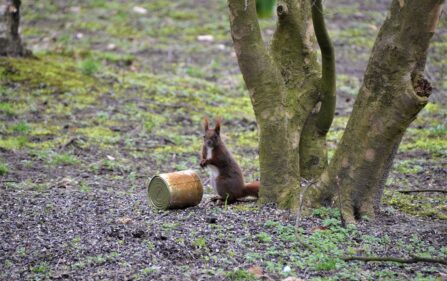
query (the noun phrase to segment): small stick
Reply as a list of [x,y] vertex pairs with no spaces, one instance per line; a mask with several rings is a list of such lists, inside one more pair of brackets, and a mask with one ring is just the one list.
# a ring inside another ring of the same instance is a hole
[[417,193],[432,192],[443,193],[447,193],[447,190],[439,189],[417,189],[415,190],[399,190],[397,191],[404,194],[413,193]]
[[308,188],[315,184],[316,182],[317,181],[313,181],[306,186],[304,188],[300,195],[300,201],[299,206],[297,212],[296,220],[295,223],[295,227],[298,228],[299,223],[301,219],[301,215],[303,206],[304,196]]
[[381,257],[379,256],[344,256],[346,257],[341,257],[342,260],[347,261],[352,261],[357,260],[367,262],[375,261],[382,262],[387,262],[408,263],[408,264],[421,262],[434,263],[438,263],[442,264],[447,265],[447,259],[428,258],[416,256],[411,256],[411,258],[403,258],[388,256]]

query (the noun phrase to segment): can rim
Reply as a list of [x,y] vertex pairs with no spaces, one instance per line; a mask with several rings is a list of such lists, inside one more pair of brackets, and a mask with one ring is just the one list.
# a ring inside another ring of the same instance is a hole
[[[148,199],[151,205],[152,206],[157,209],[164,210],[168,209],[171,203],[171,197],[170,199],[171,189],[169,185],[165,179],[160,175],[155,175],[157,176],[152,177],[148,184],[147,193]],[[157,200],[156,201],[157,197],[155,198],[151,197],[150,188],[151,190],[151,185],[154,181],[155,180],[161,180],[163,184],[163,186],[166,190],[168,194],[168,199],[163,201]]]

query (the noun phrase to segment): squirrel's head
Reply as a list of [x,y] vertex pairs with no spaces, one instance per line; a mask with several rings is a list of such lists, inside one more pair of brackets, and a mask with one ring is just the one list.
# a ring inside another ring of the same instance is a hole
[[213,148],[219,145],[220,141],[221,141],[220,136],[220,134],[221,120],[219,119],[216,120],[216,124],[214,128],[209,128],[209,123],[207,118],[205,118],[204,121],[204,137],[203,135],[204,140],[204,144],[208,147]]

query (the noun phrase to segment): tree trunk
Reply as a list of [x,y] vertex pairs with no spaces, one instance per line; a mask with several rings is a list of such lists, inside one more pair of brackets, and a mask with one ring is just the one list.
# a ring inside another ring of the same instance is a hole
[[[443,0],[393,0],[391,12],[382,27],[376,40],[360,91],[345,132],[331,163],[327,165],[326,135],[332,123],[335,107],[335,72],[334,51],[325,27],[321,0],[279,0],[277,5],[278,25],[269,51],[264,47],[256,15],[255,0],[229,0],[231,33],[240,68],[250,94],[259,129],[260,170],[261,179],[260,202],[277,202],[280,207],[295,208],[301,192],[300,183],[301,177],[321,181],[306,190],[305,203],[313,205],[333,202],[337,196],[345,221],[352,222],[363,214],[374,218],[374,211],[378,209],[383,188],[401,139],[406,129],[426,103],[431,92],[431,86],[423,75],[428,47],[442,9]],[[320,47],[322,58],[321,75],[313,46],[314,36],[313,31]]]
[[[248,88],[258,125],[260,141],[259,145],[261,182],[260,201],[265,203],[270,202],[278,203],[280,207],[293,208],[297,207],[300,190],[300,145],[303,129],[310,114],[318,102],[322,99],[323,91],[321,87],[315,87],[320,84],[319,69],[313,44],[313,30],[310,15],[310,2],[305,0],[294,0],[278,1],[277,9],[278,25],[274,35],[270,50],[265,49],[257,20],[255,0],[229,0],[231,32],[237,57],[242,74]],[[325,146],[325,141],[316,143],[307,142],[307,146],[318,147],[314,150],[320,152]],[[306,172],[320,167],[326,160],[318,161],[318,165],[310,165],[306,167]],[[317,122],[308,122],[308,135],[315,133],[316,129],[310,129]],[[321,105],[314,112],[318,115]],[[321,135],[325,140],[326,130]]]
[[31,53],[23,47],[19,33],[20,15],[20,10],[21,0],[7,0],[5,5],[0,6],[0,56],[23,56],[28,55]]
[[429,0],[425,1],[411,0],[403,1],[393,0],[391,7],[391,11],[380,30],[374,46],[364,77],[364,81],[355,103],[354,108],[341,141],[329,166],[322,176],[321,188],[318,200],[328,202],[332,201],[335,195],[340,194],[343,218],[348,222],[352,222],[364,215],[373,218],[378,208],[383,187],[391,167],[394,156],[405,131],[418,113],[425,105],[431,92],[431,87],[423,74],[429,42],[433,34],[442,9],[443,1],[437,0]]

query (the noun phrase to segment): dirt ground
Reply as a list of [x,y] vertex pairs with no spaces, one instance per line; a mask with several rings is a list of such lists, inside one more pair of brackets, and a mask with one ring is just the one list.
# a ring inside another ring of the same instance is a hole
[[[295,228],[295,214],[269,206],[260,206],[252,202],[242,202],[229,206],[217,206],[208,202],[212,192],[207,186],[205,197],[199,206],[182,210],[157,211],[150,208],[146,196],[147,183],[152,176],[161,173],[194,168],[206,184],[208,175],[198,167],[198,155],[201,143],[201,121],[204,116],[222,116],[226,142],[240,164],[248,181],[258,178],[256,123],[232,48],[225,1],[148,1],[98,0],[90,1],[23,1],[22,37],[37,57],[31,60],[0,59],[0,280],[279,280],[289,277],[313,280],[440,280],[447,275],[447,266],[437,263],[406,264],[378,262],[344,262],[341,257],[356,255],[410,257],[414,255],[447,260],[447,195],[439,193],[401,194],[398,190],[425,189],[445,189],[447,184],[447,84],[444,77],[447,72],[447,23],[445,15],[441,18],[439,31],[434,37],[426,70],[435,87],[429,103],[405,135],[384,193],[382,212],[376,221],[364,221],[355,226],[341,227],[337,209],[316,209]],[[326,18],[336,50],[337,68],[337,115],[328,138],[331,156],[343,132],[358,91],[371,48],[390,1],[364,1],[340,0],[327,2]],[[260,22],[267,43],[275,26],[274,19]]]

